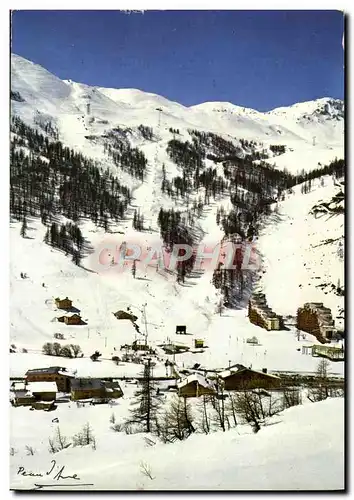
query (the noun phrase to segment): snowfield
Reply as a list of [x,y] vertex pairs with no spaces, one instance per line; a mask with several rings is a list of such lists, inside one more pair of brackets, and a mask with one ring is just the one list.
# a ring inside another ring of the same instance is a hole
[[[35,489],[35,484],[56,484],[55,490],[69,489],[75,480],[62,481],[70,486],[62,487],[47,477],[25,477],[18,473],[20,466],[29,472],[44,474],[52,468],[52,459],[56,460],[55,473],[64,465],[66,475],[77,474],[84,486],[75,485],[75,490],[227,490],[344,490],[344,403],[341,397],[320,402],[291,408],[276,416],[255,435],[248,426],[240,425],[226,433],[216,432],[208,435],[194,434],[186,441],[169,444],[148,445],[143,434],[128,435],[110,430],[109,419],[113,411],[118,421],[127,413],[121,399],[111,409],[106,405],[77,408],[75,404],[59,404],[56,413],[32,412],[23,407],[11,409],[11,425],[15,436],[12,443],[16,452],[11,458],[11,471],[10,484],[13,489]],[[48,452],[48,437],[52,437],[58,425],[64,436],[70,436],[78,432],[86,422],[90,423],[96,438],[96,451],[89,445],[84,447],[68,448],[53,455]],[[33,447],[34,455],[28,456],[25,451],[26,446]],[[150,471],[152,480],[144,474],[144,467]],[[41,434],[32,432],[34,428],[41,428]],[[52,423],[54,416],[59,419],[59,423]]]

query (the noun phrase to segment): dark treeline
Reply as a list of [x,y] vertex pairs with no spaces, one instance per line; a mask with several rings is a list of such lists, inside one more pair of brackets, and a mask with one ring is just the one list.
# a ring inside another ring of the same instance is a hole
[[149,140],[153,140],[154,137],[153,132],[153,128],[148,126],[142,125],[142,124],[138,126],[138,130],[144,139]]
[[[192,246],[194,242],[194,238],[187,226],[186,222],[179,211],[169,210],[163,210],[161,207],[158,217],[158,224],[160,228],[160,233],[165,245],[167,251],[171,252],[173,249],[173,245],[180,244],[184,244]],[[187,261],[178,262],[177,267],[177,282],[184,282],[186,275],[192,271],[195,261],[195,254],[194,253]],[[184,255],[182,248],[178,255]]]
[[[96,225],[101,224],[107,229],[108,219],[118,220],[123,217],[125,211],[131,199],[131,194],[128,188],[120,184],[119,179],[107,170],[103,171],[90,159],[57,141],[53,141],[36,130],[24,124],[18,117],[14,116],[11,121],[11,131],[14,135],[11,140],[10,153],[10,214],[18,220],[23,220],[28,215],[41,217],[42,223],[47,224],[52,223],[55,216],[62,215],[76,223],[81,217],[90,218]],[[52,126],[47,126],[49,134]]]
[[54,222],[48,227],[44,238],[44,242],[65,252],[66,255],[70,254],[74,263],[79,266],[81,260],[84,241],[80,228],[75,224],[69,222],[65,224],[58,224]]
[[[132,148],[126,136],[129,129],[124,130],[117,128],[105,133],[103,142],[104,152],[111,157],[115,165],[140,180],[144,180],[145,173],[147,164],[147,160],[143,152],[137,148]],[[152,140],[152,129],[141,125],[138,128],[141,134],[146,138],[151,136]]]

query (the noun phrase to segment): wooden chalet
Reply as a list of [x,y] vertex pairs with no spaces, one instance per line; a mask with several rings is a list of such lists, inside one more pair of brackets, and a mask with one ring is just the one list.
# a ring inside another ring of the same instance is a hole
[[33,369],[28,370],[26,374],[26,382],[55,382],[57,386],[57,390],[60,392],[70,392],[71,382],[74,377],[72,373],[68,371],[64,368],[56,366],[47,368]]
[[259,388],[266,389],[278,388],[281,384],[281,379],[278,377],[267,373],[266,368],[262,371],[258,371],[247,368],[238,364],[238,368],[225,370],[224,372],[219,373],[219,377],[224,383],[224,389],[228,391]]
[[55,300],[55,304],[57,308],[67,310],[72,308],[72,301],[67,297],[63,299],[60,299],[58,296]]
[[61,322],[65,323],[67,325],[77,325],[82,323],[82,319],[81,316],[75,313],[69,316],[68,315],[64,316],[58,318],[58,321]]
[[120,386],[118,381],[107,381],[97,378],[77,378],[72,381],[71,388],[71,399],[77,401],[75,400],[96,399],[115,399],[119,398],[123,396],[123,392]]
[[11,390],[13,394],[12,402],[13,406],[31,406],[36,409],[50,409],[56,400],[57,386],[55,382],[30,382],[28,383],[16,383],[12,385]]
[[176,328],[176,334],[184,334],[188,333],[186,331],[186,326],[184,325],[177,325]]
[[11,398],[11,402],[13,406],[31,406],[35,399],[32,393],[31,393],[27,390],[26,383],[24,382],[14,382],[11,387],[11,392],[13,393],[13,397]]
[[216,394],[216,389],[214,383],[206,378],[199,374],[195,373],[190,375],[183,380],[177,384],[178,395],[182,397],[198,397],[204,395],[212,395]]

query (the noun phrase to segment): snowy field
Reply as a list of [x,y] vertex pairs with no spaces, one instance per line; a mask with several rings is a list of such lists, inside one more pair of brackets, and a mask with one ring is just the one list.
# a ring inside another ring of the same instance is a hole
[[[337,398],[291,408],[276,416],[255,435],[249,426],[241,425],[224,433],[218,432],[209,435],[195,434],[181,443],[148,445],[143,434],[128,435],[111,431],[109,421],[113,411],[118,420],[126,415],[127,408],[120,399],[116,406],[110,407],[106,405],[82,408],[77,408],[75,404],[60,404],[55,413],[33,412],[24,407],[11,409],[11,425],[14,432],[11,441],[14,451],[11,461],[10,484],[13,489],[34,489],[34,484],[56,484],[55,490],[68,489],[77,482],[75,489],[124,490],[273,490],[340,490],[344,488],[344,399]],[[73,436],[87,421],[91,424],[96,440],[96,451],[90,446],[63,449],[54,455],[48,452],[48,439],[59,425],[63,436]],[[70,487],[59,487],[60,481],[52,481],[53,473],[46,477],[45,473],[51,470],[53,458],[56,460],[55,471],[65,465],[63,475],[77,474],[81,481],[69,479],[65,481]],[[20,466],[26,471],[44,475],[44,477],[25,477],[18,474]],[[34,455],[26,454],[26,446],[33,447]],[[150,471],[152,479],[146,476],[143,471],[144,465]],[[41,428],[41,433],[33,433],[34,428]],[[59,423],[51,422],[54,417],[59,418]],[[79,483],[90,484],[80,488]]]

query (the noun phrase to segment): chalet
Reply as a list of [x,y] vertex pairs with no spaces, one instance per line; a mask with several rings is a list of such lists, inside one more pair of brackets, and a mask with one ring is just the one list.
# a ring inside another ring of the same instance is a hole
[[269,307],[266,302],[265,294],[257,293],[258,294],[253,294],[249,301],[248,314],[250,322],[267,330],[279,330],[283,328],[283,318],[275,314]]
[[260,372],[238,364],[238,368],[226,370],[223,372],[219,373],[219,377],[224,383],[224,389],[228,391],[258,388],[267,389],[276,388],[280,387],[281,379],[276,376],[268,374],[266,369]]
[[48,382],[50,381],[40,382],[28,382],[27,387],[29,392],[32,393],[36,401],[55,401],[56,397],[57,390],[57,386],[54,381]]
[[59,322],[63,322],[67,325],[77,325],[82,323],[82,321],[81,316],[75,313],[69,316],[68,315],[60,317],[58,319]]
[[206,378],[199,374],[195,373],[190,375],[183,380],[177,384],[178,395],[182,397],[198,397],[204,395],[211,395],[216,394],[216,389],[214,383]]
[[138,318],[138,317],[126,311],[120,310],[115,313],[113,313],[115,317],[119,320],[126,320],[126,319],[131,321],[134,323]]
[[176,334],[186,334],[186,326],[184,325],[177,325],[176,328]]
[[48,367],[50,368],[31,369],[27,371],[26,376],[26,382],[55,382],[57,386],[57,390],[60,392],[69,392],[70,390],[71,382],[74,377],[72,373],[66,370],[66,368],[56,367]]
[[311,302],[303,304],[305,305],[297,310],[297,328],[315,336],[319,342],[324,343],[331,340],[336,333],[335,324],[330,309],[323,306],[323,303],[317,302]]
[[27,390],[26,385],[24,382],[14,382],[11,387],[11,392],[12,390],[13,395],[11,399],[11,402],[13,406],[31,406],[35,399],[32,393],[31,393]]
[[71,399],[77,401],[75,400],[90,399],[115,399],[119,398],[123,396],[123,392],[120,386],[118,381],[107,381],[97,378],[79,378],[73,380],[71,386]]
[[55,304],[57,308],[61,309],[70,310],[72,307],[72,302],[67,296],[65,299],[61,299],[57,297],[55,300]]
[[204,346],[204,340],[200,339],[195,339],[194,342],[194,347],[197,348],[203,348]]

